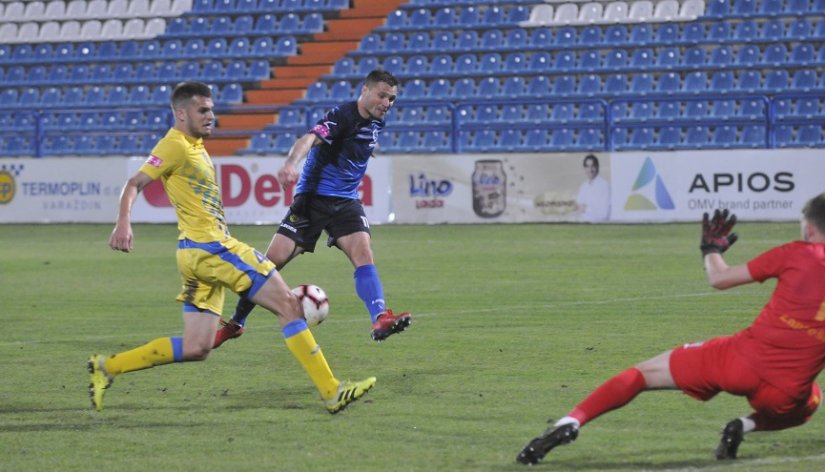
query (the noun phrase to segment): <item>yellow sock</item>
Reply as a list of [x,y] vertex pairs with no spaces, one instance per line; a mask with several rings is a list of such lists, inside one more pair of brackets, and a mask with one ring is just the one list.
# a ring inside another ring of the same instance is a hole
[[169,337],[155,339],[144,345],[128,351],[112,355],[106,358],[104,367],[109,374],[113,377],[119,374],[134,371],[150,368],[159,365],[169,364],[175,361],[175,357],[173,343],[173,339]]
[[319,346],[303,320],[299,320],[284,326],[283,331],[287,346],[291,352],[311,378],[324,400],[331,399],[336,392],[339,383],[332,373]]

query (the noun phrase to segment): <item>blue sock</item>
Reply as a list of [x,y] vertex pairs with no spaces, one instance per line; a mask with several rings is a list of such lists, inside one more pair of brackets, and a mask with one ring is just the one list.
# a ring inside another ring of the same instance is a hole
[[377,317],[385,308],[383,289],[376,267],[372,264],[357,267],[354,274],[356,292],[363,302],[370,314],[372,322],[375,322]]
[[242,294],[239,298],[234,315],[232,316],[232,320],[236,322],[239,326],[244,326],[246,319],[252,310],[256,305],[247,298]]

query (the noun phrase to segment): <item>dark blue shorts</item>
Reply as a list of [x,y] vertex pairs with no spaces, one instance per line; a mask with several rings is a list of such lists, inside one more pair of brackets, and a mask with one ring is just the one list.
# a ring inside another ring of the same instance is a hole
[[335,245],[338,238],[358,232],[364,232],[369,233],[369,224],[360,200],[337,197],[321,196],[310,194],[299,194],[295,198],[286,215],[280,224],[277,232],[291,239],[306,252],[313,252],[322,231],[326,231],[328,235],[327,247]]

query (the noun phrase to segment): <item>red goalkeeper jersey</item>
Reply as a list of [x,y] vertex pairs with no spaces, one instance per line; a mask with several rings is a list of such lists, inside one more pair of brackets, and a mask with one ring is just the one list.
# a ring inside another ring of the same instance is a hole
[[808,386],[825,366],[825,244],[819,244],[796,241],[777,247],[758,256],[746,264],[753,279],[762,282],[770,278],[778,278],[778,283],[770,299],[751,326],[737,335],[739,349],[750,361],[762,378],[790,395],[794,395]]

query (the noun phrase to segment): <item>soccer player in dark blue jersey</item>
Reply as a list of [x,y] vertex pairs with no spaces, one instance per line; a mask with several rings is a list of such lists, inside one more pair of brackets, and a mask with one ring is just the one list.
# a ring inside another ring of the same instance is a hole
[[[283,188],[297,183],[295,198],[272,240],[266,255],[280,270],[295,257],[304,252],[313,252],[323,229],[328,235],[327,246],[336,246],[344,252],[354,266],[355,291],[367,308],[372,321],[371,338],[379,342],[407,328],[411,322],[411,315],[408,311],[396,315],[385,306],[383,287],[374,263],[369,225],[357,190],[364,176],[379,135],[384,127],[384,118],[397,98],[398,81],[391,73],[379,69],[369,73],[364,82],[358,99],[332,108],[302,137],[295,142],[277,176]],[[254,306],[250,300],[242,296],[230,321],[222,325],[215,338],[215,347],[242,334],[245,320]],[[306,161],[300,176],[296,166],[305,157]]]

